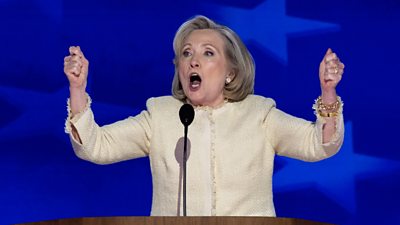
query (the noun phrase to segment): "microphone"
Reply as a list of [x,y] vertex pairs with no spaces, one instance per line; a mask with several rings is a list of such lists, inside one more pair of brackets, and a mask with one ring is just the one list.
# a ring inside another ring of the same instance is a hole
[[185,104],[183,105],[182,105],[179,111],[179,113],[180,119],[182,123],[185,127],[189,126],[192,122],[194,118],[194,111],[193,107],[189,104]]
[[195,113],[193,108],[192,105],[188,104],[183,104],[185,105],[182,105],[179,111],[179,115],[181,122],[184,126],[184,141],[183,162],[183,215],[187,217],[186,204],[186,171],[187,151],[187,139],[188,127],[192,122],[194,118]]

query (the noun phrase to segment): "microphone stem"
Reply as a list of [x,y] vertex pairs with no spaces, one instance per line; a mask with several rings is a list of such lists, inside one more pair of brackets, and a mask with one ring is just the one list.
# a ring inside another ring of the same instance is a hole
[[186,203],[186,174],[187,170],[186,170],[187,152],[187,140],[188,126],[185,126],[184,129],[184,143],[183,160],[183,215],[186,216],[187,216]]

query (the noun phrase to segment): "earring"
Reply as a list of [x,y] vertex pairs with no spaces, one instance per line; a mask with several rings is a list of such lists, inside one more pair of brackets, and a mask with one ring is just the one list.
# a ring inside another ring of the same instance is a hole
[[231,82],[231,78],[229,77],[227,77],[226,80],[226,82],[224,83],[229,84]]

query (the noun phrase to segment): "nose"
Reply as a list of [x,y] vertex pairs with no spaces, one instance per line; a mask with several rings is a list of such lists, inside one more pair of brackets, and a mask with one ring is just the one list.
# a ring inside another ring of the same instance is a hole
[[200,67],[200,64],[198,60],[197,61],[197,57],[195,57],[194,54],[190,61],[190,64],[191,68],[196,68]]

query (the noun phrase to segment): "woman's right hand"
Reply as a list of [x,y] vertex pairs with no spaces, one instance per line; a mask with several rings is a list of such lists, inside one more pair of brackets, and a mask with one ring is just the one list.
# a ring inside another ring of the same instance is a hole
[[79,46],[71,46],[69,49],[70,55],[64,58],[64,72],[69,80],[70,86],[70,104],[72,116],[73,116],[83,111],[88,101],[86,93],[87,80],[88,72],[88,68],[89,62],[84,56]]
[[87,83],[88,69],[89,62],[88,61],[83,54],[79,46],[71,46],[69,49],[70,55],[65,57],[64,60],[64,72],[66,75],[69,81],[70,85],[70,89],[76,89],[81,91],[85,91]]

